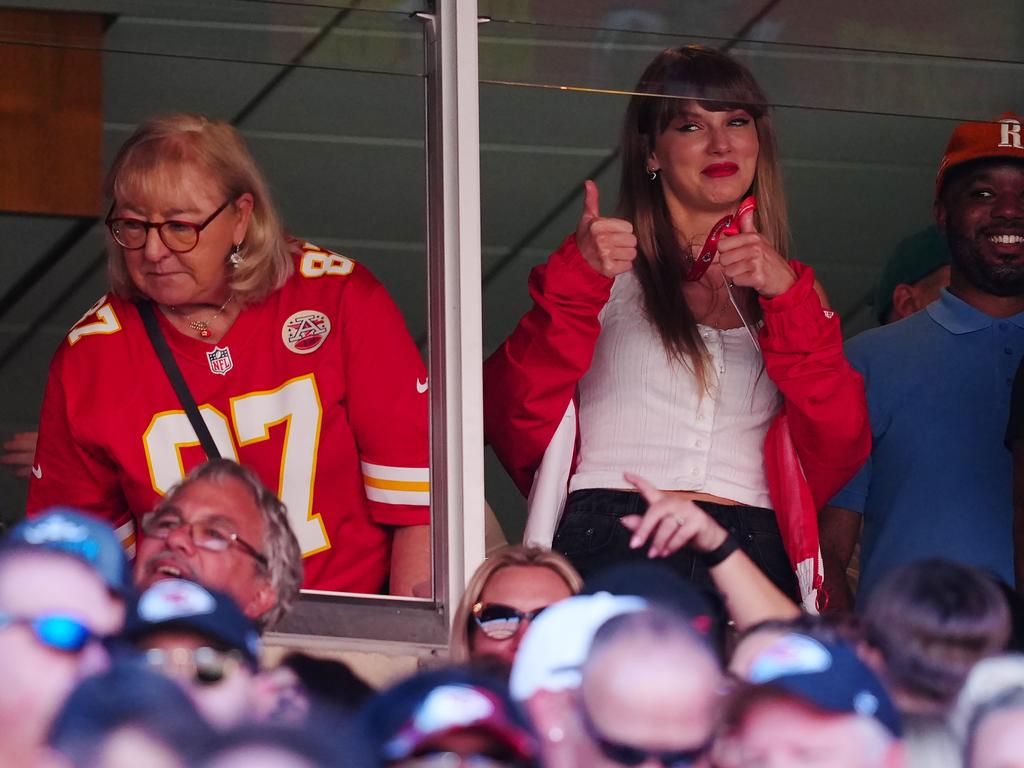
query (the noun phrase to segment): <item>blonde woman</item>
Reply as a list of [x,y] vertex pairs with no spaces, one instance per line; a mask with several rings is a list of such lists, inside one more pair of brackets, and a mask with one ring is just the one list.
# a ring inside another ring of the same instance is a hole
[[[428,404],[425,367],[398,311],[381,284],[356,261],[286,236],[262,175],[240,134],[229,124],[190,114],[173,114],[143,122],[118,151],[103,188],[110,205],[106,221],[110,291],[86,311],[61,344],[50,366],[28,499],[29,515],[56,503],[85,509],[132,533],[132,526],[187,472],[215,451],[199,447],[206,430],[219,455],[248,466],[283,501],[304,557],[305,587],[322,590],[411,595],[415,585],[429,584]],[[189,576],[191,557],[213,568],[259,568],[264,530],[242,533],[210,514],[186,521],[169,545],[164,575]],[[156,352],[151,339],[162,339],[196,406],[194,422]]]
[[450,644],[450,657],[453,662],[461,663],[489,656],[510,665],[529,622],[548,606],[578,593],[582,585],[580,576],[563,556],[545,548],[507,545],[494,550],[472,576],[455,613]]

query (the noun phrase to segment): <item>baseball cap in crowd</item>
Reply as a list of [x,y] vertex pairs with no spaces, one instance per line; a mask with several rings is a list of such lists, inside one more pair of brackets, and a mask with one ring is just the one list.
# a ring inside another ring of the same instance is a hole
[[107,524],[71,508],[54,507],[37,516],[22,521],[12,529],[4,540],[4,547],[39,547],[67,554],[83,562],[97,572],[111,590],[125,598],[134,592],[130,567],[124,550],[112,528]]
[[951,136],[938,170],[935,186],[935,197],[939,197],[945,179],[950,169],[975,160],[1004,157],[1013,159],[1024,160],[1024,119],[1008,110],[995,120],[986,122],[969,122],[958,125]]
[[180,579],[166,579],[156,583],[129,603],[122,638],[131,642],[136,642],[158,632],[173,629],[182,629],[193,632],[221,645],[224,649],[239,651],[251,668],[259,667],[260,641],[256,625],[244,615],[232,598],[224,593],[206,588],[193,582]]
[[820,711],[837,714],[854,714],[873,717],[897,739],[901,733],[900,717],[887,691],[874,672],[861,661],[853,647],[841,642],[831,643],[799,634],[788,634],[776,640],[754,659],[747,674],[749,683],[742,685],[731,693],[726,705],[729,720],[737,722],[751,705],[768,695],[782,693],[798,700]]
[[496,749],[508,760],[518,762],[532,761],[537,755],[537,742],[523,720],[514,714],[514,706],[508,698],[501,696],[497,690],[456,678],[448,682],[438,681],[437,685],[421,692],[421,697],[414,704],[411,716],[382,747],[382,757],[387,761],[404,760],[433,745],[443,749],[445,738],[459,733],[474,732],[484,736],[492,743],[489,752]]
[[523,702],[540,690],[555,691],[578,688],[581,681],[581,668],[587,657],[595,633],[608,620],[618,615],[644,610],[649,604],[637,596],[618,596],[603,592],[595,594],[574,596],[551,605],[531,622],[518,648],[511,672],[509,686],[512,699]]
[[892,305],[892,298],[895,288],[901,284],[912,285],[951,262],[947,238],[933,225],[903,239],[896,245],[884,267],[875,288],[874,308],[876,318],[880,324],[884,324]]
[[707,641],[717,651],[723,650],[724,630],[727,620],[724,601],[718,593],[695,583],[683,577],[673,568],[664,563],[646,560],[631,560],[600,569],[585,580],[581,594],[595,594],[603,591],[614,595],[639,597],[652,604],[657,604],[682,613],[692,628]]

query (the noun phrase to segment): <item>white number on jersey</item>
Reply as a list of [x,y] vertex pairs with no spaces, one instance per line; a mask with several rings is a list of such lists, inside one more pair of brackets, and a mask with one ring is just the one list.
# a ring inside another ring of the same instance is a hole
[[354,270],[355,262],[348,258],[306,243],[303,247],[303,255],[300,265],[300,271],[306,278],[317,278],[327,275],[333,275],[342,276],[350,274]]
[[[73,327],[67,337],[69,344],[73,347],[83,336],[94,335],[112,334],[122,329],[112,307],[107,301],[108,296],[104,295],[85,313]],[[98,319],[93,322],[85,323],[93,314]]]
[[[274,390],[249,393],[231,399],[231,420],[210,405],[200,406],[200,412],[222,456],[238,461],[230,425],[232,421],[239,446],[270,439],[270,427],[283,423],[285,431],[277,493],[287,507],[289,523],[298,541],[304,557],[331,547],[320,516],[312,512],[312,489],[321,428],[322,408],[315,382],[311,374],[288,381]],[[180,450],[185,447],[200,445],[185,412],[179,410],[155,414],[143,438],[153,489],[162,495],[185,475]]]

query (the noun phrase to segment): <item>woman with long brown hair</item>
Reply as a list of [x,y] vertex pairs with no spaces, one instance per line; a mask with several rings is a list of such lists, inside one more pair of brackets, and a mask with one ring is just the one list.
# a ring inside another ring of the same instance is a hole
[[[865,461],[870,441],[862,382],[843,357],[840,326],[810,268],[788,258],[789,233],[776,147],[767,101],[749,70],[728,55],[698,46],[662,51],[643,73],[627,108],[621,142],[621,183],[617,217],[602,216],[597,185],[586,181],[584,208],[576,231],[529,280],[535,306],[485,365],[485,429],[498,456],[531,502],[526,541],[554,544],[584,576],[604,564],[630,557],[665,556],[686,575],[701,581],[738,546],[789,596],[809,598],[821,584],[815,513]],[[696,529],[686,522],[707,513],[728,533],[721,546],[703,554],[685,547]],[[636,490],[636,478],[647,478],[660,493],[654,505]]]

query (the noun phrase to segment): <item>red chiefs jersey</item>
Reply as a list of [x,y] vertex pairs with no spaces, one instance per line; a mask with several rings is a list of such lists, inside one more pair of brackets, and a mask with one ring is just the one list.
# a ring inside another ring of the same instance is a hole
[[[305,588],[375,593],[383,589],[389,569],[391,526],[429,524],[429,448],[427,378],[425,367],[399,312],[381,284],[366,269],[347,258],[305,244],[295,249],[296,270],[285,285],[260,303],[245,308],[224,337],[215,345],[178,332],[158,311],[156,315],[191,392],[222,455],[252,468],[283,500],[305,558]],[[29,515],[57,503],[92,511],[119,526],[142,515],[189,470],[206,459],[194,431],[149,340],[135,305],[104,295],[71,330],[52,361],[43,404],[36,459],[28,497]]]

